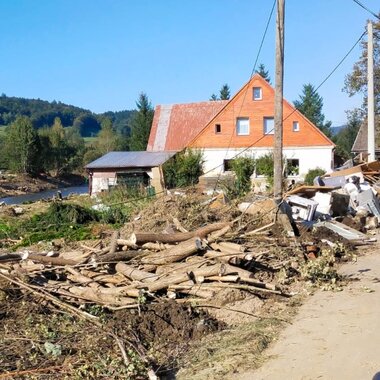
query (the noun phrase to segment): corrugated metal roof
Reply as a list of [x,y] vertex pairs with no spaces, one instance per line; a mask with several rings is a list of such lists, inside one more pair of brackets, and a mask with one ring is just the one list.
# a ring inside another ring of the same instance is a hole
[[175,151],[150,152],[144,151],[128,151],[124,152],[110,152],[106,154],[98,159],[85,166],[89,169],[106,168],[116,168],[139,167],[155,167],[160,165],[167,161],[170,158],[175,155]]
[[164,150],[169,151],[174,150],[179,151],[185,148],[198,134],[206,125],[229,101],[207,101],[201,102],[184,104],[160,105],[156,107],[147,149],[149,151],[153,151]]

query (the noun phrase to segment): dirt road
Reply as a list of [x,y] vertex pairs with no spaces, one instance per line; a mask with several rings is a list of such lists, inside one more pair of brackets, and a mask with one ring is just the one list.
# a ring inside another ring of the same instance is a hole
[[292,325],[287,327],[280,336],[278,340],[267,352],[269,359],[259,370],[234,376],[235,380],[285,380],[289,379],[294,380],[361,380],[380,379],[380,250],[377,246],[375,251],[358,258],[357,263],[347,264],[342,267],[341,272],[359,280],[351,282],[342,292],[327,292],[319,291],[302,306]]

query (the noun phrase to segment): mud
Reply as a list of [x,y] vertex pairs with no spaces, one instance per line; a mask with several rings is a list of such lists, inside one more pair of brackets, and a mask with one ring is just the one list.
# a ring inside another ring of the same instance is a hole
[[23,174],[14,175],[16,174],[2,174],[0,177],[0,198],[32,193],[37,193],[43,191],[43,190],[54,189],[61,187],[80,185],[84,183],[84,178],[79,175],[70,175],[60,178],[53,178],[45,175],[41,175],[34,177]]

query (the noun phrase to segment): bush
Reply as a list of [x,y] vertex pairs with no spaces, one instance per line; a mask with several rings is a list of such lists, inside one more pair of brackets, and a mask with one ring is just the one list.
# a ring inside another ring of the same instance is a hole
[[163,167],[164,176],[166,187],[170,188],[191,186],[198,183],[199,178],[203,173],[203,161],[204,163],[202,152],[189,149],[179,153],[165,163]]
[[317,167],[318,168],[310,169],[308,172],[305,177],[305,179],[304,181],[306,185],[313,185],[313,181],[315,177],[324,175],[327,172],[321,168]]
[[274,172],[274,160],[273,153],[268,153],[256,159],[256,171],[257,175],[261,175],[265,176],[268,182],[268,183],[271,187],[273,186]]
[[235,172],[236,178],[235,184],[237,196],[241,196],[249,192],[251,188],[251,182],[250,178],[254,170],[255,166],[255,159],[248,157],[240,157],[231,161],[231,169]]

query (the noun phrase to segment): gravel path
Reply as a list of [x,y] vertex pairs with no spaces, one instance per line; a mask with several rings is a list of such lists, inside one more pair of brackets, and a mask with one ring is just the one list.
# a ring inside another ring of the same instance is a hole
[[359,280],[350,283],[342,292],[327,292],[319,291],[302,306],[292,325],[288,326],[280,336],[278,340],[267,352],[269,359],[259,370],[234,376],[234,380],[288,380],[328,380],[361,380],[380,379],[380,250],[377,246],[372,252],[360,257],[356,263],[346,264],[341,268],[341,272]]

